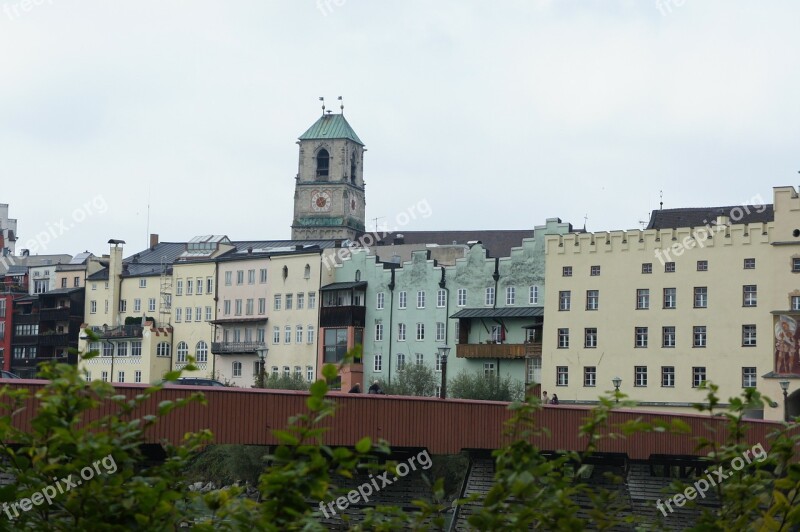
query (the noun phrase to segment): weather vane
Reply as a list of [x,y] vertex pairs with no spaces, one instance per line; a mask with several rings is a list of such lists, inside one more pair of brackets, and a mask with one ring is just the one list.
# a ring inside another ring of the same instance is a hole
[[324,97],[320,96],[319,99],[322,103],[322,108],[323,116],[325,113],[325,108]]
[[341,102],[340,105],[341,114],[343,114],[344,105],[343,104],[343,100],[342,96],[338,96],[338,100]]

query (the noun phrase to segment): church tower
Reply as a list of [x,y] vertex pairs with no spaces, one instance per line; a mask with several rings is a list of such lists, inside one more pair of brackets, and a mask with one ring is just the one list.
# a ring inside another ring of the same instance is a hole
[[365,187],[363,177],[363,164],[364,146],[341,112],[337,114],[325,110],[323,104],[323,115],[304,133],[299,137],[299,169],[297,174],[294,201],[294,217],[292,225],[292,240],[344,239],[356,240],[365,230]]

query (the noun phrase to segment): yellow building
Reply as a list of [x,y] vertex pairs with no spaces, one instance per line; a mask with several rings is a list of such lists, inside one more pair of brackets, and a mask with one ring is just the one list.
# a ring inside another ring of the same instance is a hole
[[[792,277],[794,265],[800,271],[800,219],[800,200],[792,187],[776,187],[774,208],[757,197],[741,205],[709,209],[671,209],[654,211],[647,229],[598,233],[579,233],[546,237],[546,305],[544,327],[542,372],[543,388],[563,402],[590,403],[606,391],[614,390],[613,379],[621,379],[620,390],[645,407],[692,412],[691,404],[703,401],[706,393],[699,386],[707,380],[719,385],[722,401],[740,394],[745,387],[755,387],[778,403],[762,412],[765,419],[783,418],[783,399],[779,383],[790,371],[775,372],[775,314],[786,314],[793,304],[800,306],[797,277]],[[800,359],[795,347],[793,354],[800,375]],[[798,380],[789,382],[792,390],[798,387]]]

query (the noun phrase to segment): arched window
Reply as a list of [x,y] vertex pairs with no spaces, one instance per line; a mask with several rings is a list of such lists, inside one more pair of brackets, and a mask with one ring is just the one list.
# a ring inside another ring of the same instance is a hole
[[329,174],[329,163],[330,159],[329,154],[327,150],[323,148],[319,150],[316,157],[317,165],[317,171],[316,173],[317,177],[327,177]]
[[188,351],[188,345],[186,342],[180,341],[177,347],[177,363],[185,363],[187,359]]
[[198,341],[196,348],[196,361],[199,363],[206,363],[208,354],[208,348],[207,344],[203,341]]
[[305,266],[304,275],[304,279],[310,279],[311,275],[311,268],[309,264],[306,264]]
[[355,281],[357,282],[361,281],[361,272],[360,270],[356,270],[355,275]]
[[351,183],[355,184],[356,180],[356,154],[354,151],[351,155],[350,175]]
[[233,375],[233,377],[241,377],[242,375],[242,363],[238,361],[234,361],[232,365]]
[[157,344],[157,356],[162,357],[169,357],[170,355],[170,344],[166,342],[161,342]]

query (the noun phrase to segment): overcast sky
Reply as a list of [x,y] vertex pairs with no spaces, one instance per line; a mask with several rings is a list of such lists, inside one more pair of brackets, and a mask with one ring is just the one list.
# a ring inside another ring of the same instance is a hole
[[418,205],[430,206],[430,216],[410,220],[407,230],[524,229],[556,217],[593,231],[636,228],[658,204],[662,189],[665,208],[738,204],[759,196],[771,204],[771,188],[800,181],[800,4],[795,0],[761,2],[722,0],[517,1],[421,0],[150,1],[0,0],[0,200],[19,221],[18,251],[43,231],[58,235],[38,253],[106,252],[109,237],[127,240],[126,255],[146,246],[149,201],[149,229],[164,241],[183,241],[200,234],[227,234],[232,240],[290,238],[298,138],[321,114],[319,95],[338,112],[337,96],[344,96],[345,115],[368,149],[365,159],[368,228],[393,226]]

